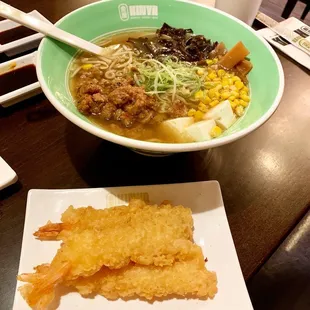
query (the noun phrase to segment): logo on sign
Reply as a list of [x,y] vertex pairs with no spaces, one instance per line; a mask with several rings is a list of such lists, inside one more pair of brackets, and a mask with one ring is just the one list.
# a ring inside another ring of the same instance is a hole
[[152,19],[158,18],[158,6],[156,5],[134,5],[120,4],[118,8],[119,10],[120,19],[123,21],[127,21],[127,20],[132,19],[145,18],[143,19],[154,18]]
[[310,28],[306,26],[303,26],[300,28],[301,30],[302,31],[308,35],[310,36]]
[[299,45],[310,52],[310,44],[308,40],[304,39],[303,39],[299,41]]
[[122,21],[127,21],[129,18],[129,13],[128,6],[125,4],[120,4],[118,8],[119,8],[119,14]]

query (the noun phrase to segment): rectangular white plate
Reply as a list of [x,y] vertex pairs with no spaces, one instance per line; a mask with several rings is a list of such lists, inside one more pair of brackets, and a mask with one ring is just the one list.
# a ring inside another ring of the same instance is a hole
[[16,182],[18,179],[16,172],[6,163],[4,159],[0,156],[0,190],[1,190]]
[[[205,301],[199,300],[173,299],[168,301],[149,303],[138,300],[125,301],[121,300],[109,301],[101,296],[97,296],[93,299],[82,298],[78,293],[72,293],[62,296],[59,303],[55,302],[51,309],[56,309],[71,310],[97,310],[101,309],[118,310],[175,310],[244,310],[253,309],[247,291],[240,267],[227,220],[223,203],[219,184],[215,181],[203,182],[163,185],[93,189],[53,190],[31,190],[28,195],[24,232],[19,270],[19,273],[32,272],[33,267],[42,263],[50,262],[59,247],[59,242],[55,241],[49,242],[42,242],[35,239],[32,234],[49,220],[53,222],[60,221],[61,215],[69,205],[78,207],[90,205],[97,209],[124,204],[132,193],[144,198],[148,198],[151,203],[159,203],[165,200],[170,200],[174,204],[181,204],[192,209],[195,228],[194,236],[195,242],[203,248],[204,254],[208,259],[207,268],[217,273],[218,281],[218,292],[214,299]],[[31,309],[16,290],[13,310],[27,310]],[[23,284],[18,281],[17,286]]]
[[[38,81],[0,96],[0,104],[4,107],[8,107],[23,100],[25,100],[42,92]],[[14,59],[0,64],[0,75],[20,68],[28,65],[32,65],[36,66],[36,59],[37,51]]]

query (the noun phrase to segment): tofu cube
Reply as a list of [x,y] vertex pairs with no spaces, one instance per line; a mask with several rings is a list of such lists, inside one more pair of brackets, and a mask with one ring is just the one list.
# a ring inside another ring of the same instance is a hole
[[205,114],[204,119],[214,119],[217,124],[217,125],[223,129],[227,129],[235,122],[236,118],[232,109],[229,101],[225,100],[213,108],[211,109]]
[[171,119],[163,122],[161,125],[162,130],[171,131],[171,134],[176,135],[181,137],[184,132],[186,128],[194,123],[194,118],[192,117],[181,117],[179,118]]
[[206,120],[198,122],[190,126],[185,129],[185,134],[192,140],[196,142],[211,140],[212,138],[210,134],[212,128],[217,125],[216,124],[214,120],[210,119],[211,120]]

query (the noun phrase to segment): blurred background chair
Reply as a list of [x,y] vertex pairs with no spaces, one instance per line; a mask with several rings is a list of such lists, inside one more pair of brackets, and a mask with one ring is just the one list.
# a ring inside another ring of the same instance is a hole
[[288,0],[286,5],[281,16],[286,19],[287,18],[289,17],[294,8],[298,1],[300,1],[306,4],[306,6],[301,16],[301,18],[303,21],[309,12],[310,10],[310,0]]

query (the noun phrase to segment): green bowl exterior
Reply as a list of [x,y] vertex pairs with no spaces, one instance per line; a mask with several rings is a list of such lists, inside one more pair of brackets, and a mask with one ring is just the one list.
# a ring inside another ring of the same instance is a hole
[[[224,42],[229,49],[241,40],[250,51],[249,57],[254,66],[249,75],[251,98],[250,106],[246,109],[246,114],[242,117],[218,139],[240,131],[252,125],[266,114],[274,103],[281,87],[283,88],[279,66],[277,59],[260,39],[242,23],[238,22],[234,19],[209,8],[181,1],[153,0],[115,0],[111,1],[101,1],[79,9],[62,18],[56,25],[60,28],[87,40],[94,40],[100,37],[126,31],[135,31],[139,29],[158,28],[165,22],[175,27],[190,28],[197,34],[202,34],[213,41]],[[40,58],[38,70],[42,79],[49,91],[48,99],[56,99],[60,104],[83,121],[90,123],[88,119],[79,113],[76,108],[68,86],[68,68],[77,50],[53,39],[45,38],[41,44],[38,56]]]

